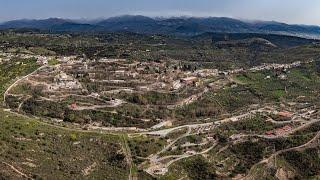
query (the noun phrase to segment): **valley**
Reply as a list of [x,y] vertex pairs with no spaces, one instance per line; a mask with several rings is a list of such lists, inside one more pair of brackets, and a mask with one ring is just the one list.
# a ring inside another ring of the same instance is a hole
[[[220,178],[233,179],[303,178],[317,177],[320,170],[319,161],[320,126],[319,111],[320,67],[319,57],[320,47],[317,40],[308,40],[284,35],[273,42],[271,37],[261,40],[261,36],[247,39],[240,36],[232,40],[214,41],[218,38],[211,34],[191,37],[174,37],[163,35],[146,35],[130,33],[113,33],[80,36],[76,34],[44,34],[25,32],[19,33],[4,30],[0,36],[1,47],[0,55],[1,109],[0,144],[3,148],[0,152],[0,177],[7,179],[50,179],[54,178],[87,179],[209,179]],[[309,165],[304,159],[314,163]],[[297,165],[302,161],[304,166]],[[231,38],[233,34],[225,34]]]

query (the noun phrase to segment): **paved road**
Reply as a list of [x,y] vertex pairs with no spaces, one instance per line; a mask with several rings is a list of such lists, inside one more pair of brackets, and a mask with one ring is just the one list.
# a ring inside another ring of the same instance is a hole
[[203,123],[199,124],[196,124],[184,125],[171,128],[155,131],[144,132],[140,134],[153,135],[157,135],[165,137],[166,136],[170,133],[176,130],[184,128],[191,128],[204,127],[212,125],[214,125],[214,123]]

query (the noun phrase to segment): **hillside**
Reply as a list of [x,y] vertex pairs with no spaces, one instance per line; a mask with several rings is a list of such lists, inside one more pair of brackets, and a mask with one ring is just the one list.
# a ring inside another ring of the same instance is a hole
[[[257,33],[205,33],[194,36],[180,36],[153,34],[142,34],[129,32],[105,33],[46,33],[42,30],[20,29],[0,31],[0,142],[0,179],[148,179],[188,179],[192,180],[221,179],[306,179],[319,178],[320,166],[319,150],[320,136],[320,114],[318,108],[320,104],[320,48],[319,41],[292,36]],[[153,20],[139,17],[128,21],[147,21],[152,24]],[[77,24],[63,22],[56,24],[77,27]],[[88,26],[81,27],[90,30]],[[109,23],[119,21],[115,19]]]

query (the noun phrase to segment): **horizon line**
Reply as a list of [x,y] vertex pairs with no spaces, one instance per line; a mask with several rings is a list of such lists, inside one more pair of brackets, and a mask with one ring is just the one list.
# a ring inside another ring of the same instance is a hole
[[163,19],[182,18],[200,18],[198,19],[205,18],[227,18],[241,21],[247,23],[264,22],[268,22],[281,23],[289,25],[301,25],[312,26],[316,26],[320,27],[320,25],[315,24],[311,24],[291,23],[275,20],[268,20],[250,19],[240,18],[228,16],[209,16],[211,15],[206,16],[186,15],[175,15],[161,16],[157,16],[137,14],[122,14],[113,16],[105,17],[87,18],[83,17],[77,18],[55,17],[51,17],[35,18],[20,18],[8,20],[0,21],[0,25],[7,22],[23,20],[31,20],[29,21],[36,20],[40,20],[57,19],[73,21],[101,21],[113,18],[128,16],[138,16],[151,18],[156,20],[157,19]]

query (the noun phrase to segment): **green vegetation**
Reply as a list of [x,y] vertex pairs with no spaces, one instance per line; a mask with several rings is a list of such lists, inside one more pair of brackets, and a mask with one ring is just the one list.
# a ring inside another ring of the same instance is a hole
[[49,59],[48,61],[48,65],[53,66],[59,64],[59,61],[58,60],[53,58],[54,59]]
[[225,113],[232,113],[243,109],[252,104],[256,104],[260,102],[259,98],[254,94],[246,89],[245,87],[240,86],[236,88],[227,88],[223,90],[216,92],[209,92],[205,94],[203,98],[187,106],[180,108],[177,113],[179,118],[189,117],[191,119],[193,118],[208,117],[212,116],[217,117]]
[[30,47],[28,50],[35,54],[42,55],[54,55],[57,54],[53,51],[51,51],[45,48],[41,47]]
[[247,142],[241,143],[234,145],[230,148],[230,150],[234,155],[235,153],[237,157],[240,162],[235,166],[235,169],[233,173],[237,174],[238,173],[242,174],[243,173],[247,173],[247,172],[252,166],[260,161],[261,161],[265,154],[264,155],[265,146],[262,144],[258,142],[254,142],[248,141]]
[[[260,97],[268,101],[278,101],[282,98],[290,100],[295,99],[300,96],[304,96],[311,97],[316,94],[319,87],[320,81],[320,77],[319,73],[316,68],[316,63],[312,63],[301,67],[294,68],[289,71],[268,71],[251,73],[247,73],[236,76],[236,79],[246,84],[250,91]],[[278,77],[282,74],[287,78],[283,80]]]
[[168,94],[152,91],[144,94],[138,94],[126,95],[126,97],[127,101],[133,103],[143,105],[166,105],[175,103],[179,98],[179,96],[178,95],[174,93]]
[[[123,146],[116,135],[104,135],[93,133],[88,133],[75,130],[54,127],[38,121],[10,113],[7,113],[0,109],[0,143],[1,147],[0,156],[1,166],[0,177],[5,179],[14,177],[18,178],[17,174],[11,167],[17,168],[28,177],[36,179],[75,179],[85,177],[92,179],[99,179],[103,178],[114,179],[127,179],[129,170],[126,161],[126,156],[122,150]],[[38,66],[35,59],[12,59],[11,61],[0,64],[0,84],[1,94],[3,94],[6,88],[18,77],[24,76],[34,71]],[[19,92],[23,91],[28,88],[26,84],[13,91]]]
[[[0,110],[0,179],[17,179],[17,169],[31,179],[127,179],[130,171],[140,179],[227,179],[250,174],[255,179],[272,179],[281,166],[285,170],[290,170],[296,179],[308,179],[319,175],[320,170],[319,147],[309,147],[300,151],[286,151],[278,155],[275,163],[278,167],[265,166],[261,161],[268,158],[274,153],[303,145],[312,139],[320,129],[320,123],[315,123],[310,126],[282,137],[264,136],[266,132],[288,125],[293,128],[301,126],[308,121],[318,119],[320,76],[319,45],[311,44],[312,40],[290,41],[285,38],[269,39],[279,47],[268,47],[260,43],[254,43],[240,35],[232,41],[206,34],[194,37],[177,37],[161,35],[143,35],[131,33],[71,34],[49,34],[33,32],[23,33],[0,31],[1,52],[10,52],[0,54],[0,95],[18,79],[36,70],[39,66],[34,58],[23,59],[18,56],[27,57],[38,55],[54,57],[48,61],[48,68],[13,87],[6,98],[6,108],[11,108],[11,112]],[[165,137],[146,135],[138,132],[128,135],[126,130],[118,134],[105,134],[90,130],[92,126],[123,127],[134,127],[152,131],[155,125],[164,122],[170,122],[159,128],[160,134],[166,134],[166,126],[205,123],[215,121],[214,125],[185,127],[174,129]],[[261,107],[270,108],[273,112],[290,111],[297,121],[288,123],[283,121],[292,121],[291,117],[283,117],[276,113],[263,113],[234,122],[218,123],[227,118],[243,114]],[[165,165],[172,160],[180,159],[168,167],[169,172],[162,176],[151,177],[145,170],[155,163],[148,158],[155,154],[160,156],[153,158],[159,161],[154,165]],[[290,63],[301,60],[302,66],[287,69],[283,68],[261,70],[254,72],[247,69],[267,63]],[[51,118],[64,121],[58,125],[47,124]],[[241,73],[231,73],[227,70],[245,68]],[[62,56],[72,56],[68,62],[59,61]],[[188,82],[185,77],[196,77],[197,82]],[[189,155],[204,150],[209,150],[201,155]],[[106,61],[113,58],[128,59],[116,61]],[[266,121],[269,117],[278,122]],[[317,60],[311,63],[304,63],[310,60]],[[83,127],[82,131],[73,127]],[[28,118],[29,115],[38,119]]]
[[[0,145],[1,143],[0,159],[1,163],[5,162],[19,169],[24,173],[31,178],[44,179],[75,179],[85,177],[92,179],[99,179],[103,178],[114,179],[126,179],[128,175],[128,166],[125,159],[125,155],[123,151],[123,144],[119,143],[120,137],[115,135],[103,135],[95,133],[87,133],[69,129],[71,130],[55,127],[39,122],[35,120],[15,115],[10,113],[6,113],[1,110],[0,113],[1,117],[0,122]],[[0,173],[0,178],[11,177],[15,175],[8,171]],[[83,171],[93,164],[96,164],[87,173]]]
[[141,158],[145,158],[152,154],[154,154],[162,149],[165,145],[166,144],[165,139],[161,138],[143,137],[142,136],[140,137],[130,138],[128,143],[132,153],[134,157],[134,162],[137,164],[141,163]]
[[206,160],[204,157],[200,156],[196,156],[191,158],[182,160],[177,163],[177,165],[174,165],[174,168],[170,168],[170,170],[169,174],[162,178],[165,179],[175,179],[178,177],[185,177],[185,176],[193,180],[212,179],[216,179],[217,177],[215,170],[214,165]]
[[315,177],[319,175],[320,167],[320,157],[319,148],[310,148],[312,149],[307,149],[301,152],[297,151],[290,151],[283,154],[281,156],[289,165],[291,167],[295,170],[296,177],[294,178],[301,179],[305,179],[309,177]]
[[228,123],[224,125],[222,125],[219,129],[219,131],[222,131],[222,133],[234,134],[235,133],[254,134],[263,134],[267,131],[275,129],[284,126],[283,124],[281,125],[277,125],[266,121],[266,117],[263,116],[258,114],[255,117],[247,119],[241,121]]
[[[38,68],[38,66],[36,63],[36,59],[32,59],[11,59],[11,61],[9,62],[5,62],[2,64],[0,64],[0,94],[3,94],[8,87],[16,78],[24,76],[32,72]],[[3,100],[3,98],[1,95],[0,100]]]

